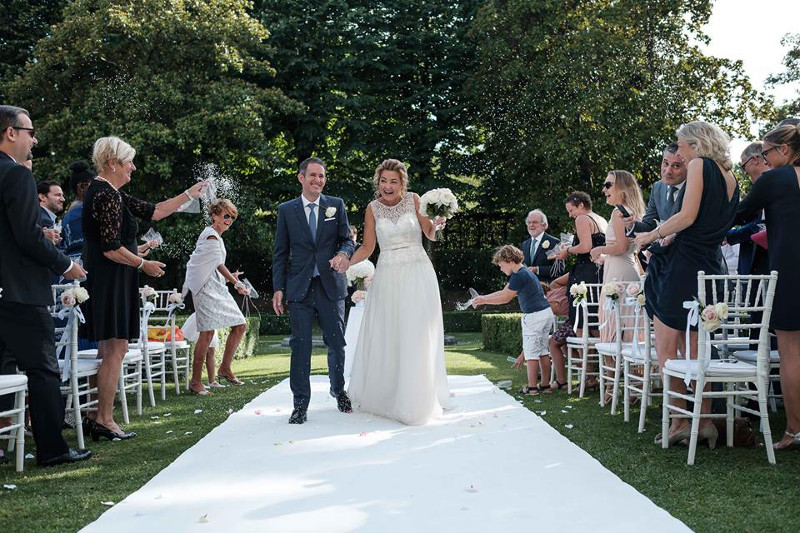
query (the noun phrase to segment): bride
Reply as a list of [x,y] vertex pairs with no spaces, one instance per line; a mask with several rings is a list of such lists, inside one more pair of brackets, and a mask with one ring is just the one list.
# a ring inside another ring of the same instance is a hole
[[397,420],[409,425],[422,425],[440,414],[449,402],[444,355],[443,322],[437,277],[422,244],[422,234],[435,241],[435,223],[443,227],[444,219],[432,221],[419,213],[419,196],[407,191],[408,177],[405,165],[396,159],[387,159],[375,170],[376,199],[368,205],[365,215],[363,244],[351,258],[350,265],[368,258],[375,249],[376,239],[380,247],[380,255],[367,299],[356,348],[348,393],[356,409]]

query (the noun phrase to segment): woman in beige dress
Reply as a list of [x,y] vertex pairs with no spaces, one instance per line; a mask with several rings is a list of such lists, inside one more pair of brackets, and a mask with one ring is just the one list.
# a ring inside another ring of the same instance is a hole
[[[632,174],[623,170],[612,170],[608,175],[603,188],[607,204],[614,206],[606,231],[606,245],[592,248],[591,253],[592,260],[603,262],[604,270],[603,283],[616,281],[623,282],[639,281],[642,271],[636,256],[636,246],[631,238],[626,237],[623,215],[617,206],[621,206],[638,221],[645,213],[645,207],[640,189],[636,180]],[[600,330],[601,342],[616,342],[616,330],[614,317],[611,311],[601,308],[600,313],[606,326]],[[630,342],[633,333],[628,331],[623,334],[623,342]],[[632,311],[623,306],[622,315],[631,315]]]

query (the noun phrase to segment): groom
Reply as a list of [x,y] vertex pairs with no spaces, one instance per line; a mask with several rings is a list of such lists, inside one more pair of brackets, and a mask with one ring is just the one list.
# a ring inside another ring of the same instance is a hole
[[273,308],[278,316],[284,313],[284,293],[288,304],[292,334],[290,340],[291,351],[290,384],[294,399],[294,409],[289,420],[289,424],[303,424],[307,419],[307,410],[310,398],[310,369],[312,346],[312,329],[315,316],[321,328],[328,351],[328,363],[331,395],[336,398],[339,411],[351,413],[351,403],[344,389],[344,301],[347,295],[345,273],[354,249],[344,202],[339,198],[321,195],[326,182],[325,165],[320,159],[312,157],[300,163],[298,179],[302,186],[302,196],[279,205],[273,257]]

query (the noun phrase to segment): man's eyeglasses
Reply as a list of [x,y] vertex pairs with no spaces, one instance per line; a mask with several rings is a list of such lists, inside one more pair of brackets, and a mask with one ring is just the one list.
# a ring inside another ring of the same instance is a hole
[[16,126],[11,126],[12,129],[19,130],[29,131],[31,136],[31,137],[35,137],[35,128],[31,128]]
[[237,218],[237,217],[227,213],[226,213],[224,214],[223,215],[223,219],[226,220],[231,220],[235,221]]
[[746,168],[749,163],[754,160],[762,157],[762,154],[758,154],[750,157],[742,163],[742,168]]
[[611,182],[605,182],[602,188],[606,190],[611,188],[614,184]]
[[771,147],[766,149],[761,152],[761,157],[766,164],[767,160],[766,155],[771,151],[776,149],[777,147],[778,146],[773,146]]

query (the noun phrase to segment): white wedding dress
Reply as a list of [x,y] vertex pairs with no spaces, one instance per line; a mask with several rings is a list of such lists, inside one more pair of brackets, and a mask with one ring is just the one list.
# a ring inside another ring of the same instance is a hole
[[375,218],[380,255],[366,301],[355,353],[348,392],[355,409],[397,420],[409,425],[424,425],[450,405],[445,365],[443,322],[437,277],[422,244],[422,232],[416,215],[413,194],[407,193],[397,205],[388,207],[376,200],[370,204]]

